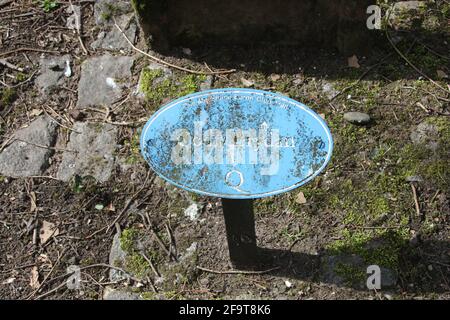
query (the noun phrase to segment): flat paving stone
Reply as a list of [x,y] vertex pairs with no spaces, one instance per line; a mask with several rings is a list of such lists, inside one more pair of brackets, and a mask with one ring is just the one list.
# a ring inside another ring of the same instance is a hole
[[98,181],[103,183],[109,180],[114,168],[115,162],[114,152],[116,147],[117,129],[115,126],[108,124],[103,124],[80,122],[76,122],[73,127],[73,131],[70,136],[70,140],[67,146],[68,151],[64,151],[62,160],[57,173],[57,179],[64,181],[69,181],[74,175],[87,176],[92,176]]
[[120,290],[109,287],[106,287],[103,293],[103,300],[144,300],[140,294],[126,291],[124,290]]
[[78,96],[77,107],[81,108],[91,106],[110,105],[119,99],[122,95],[123,89],[130,86],[127,78],[131,77],[131,71],[134,61],[134,57],[124,56],[120,56],[116,57],[108,54],[98,57],[90,58],[83,63],[81,69],[81,76],[78,87]]
[[[92,49],[120,50],[131,51],[132,48],[123,35],[115,26],[111,26],[109,30],[105,31],[101,31],[98,35],[97,39],[91,45]],[[138,30],[134,15],[130,14],[126,15],[123,15],[117,18],[117,22],[129,40],[134,44],[135,44],[136,35]]]
[[37,87],[41,94],[46,95],[50,94],[61,85],[63,84],[66,78],[71,76],[71,57],[68,55],[61,56],[41,57],[40,62],[40,75],[36,78],[35,82]]
[[[121,234],[117,232],[114,237],[110,252],[109,259],[109,264],[113,266],[123,267],[125,265],[127,256],[126,252],[121,248],[121,244],[120,239]],[[109,274],[109,278],[111,282],[123,280],[129,278],[129,276],[118,270],[111,268]]]
[[95,23],[100,26],[105,25],[113,25],[114,23],[112,18],[123,14],[133,12],[131,1],[123,0],[97,0],[94,6],[94,15]]
[[48,149],[54,145],[56,134],[56,123],[46,116],[41,116],[36,119],[27,127],[19,130],[14,134],[14,138],[20,140],[15,140],[0,153],[0,174],[5,176],[14,177],[25,177],[42,175],[48,166],[50,157],[54,150]]

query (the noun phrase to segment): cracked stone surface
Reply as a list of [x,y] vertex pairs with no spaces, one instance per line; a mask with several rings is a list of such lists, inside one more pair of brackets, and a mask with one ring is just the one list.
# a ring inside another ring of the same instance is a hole
[[[109,259],[109,264],[113,266],[120,266],[125,264],[126,259],[127,255],[125,251],[121,247],[120,237],[121,233],[117,233],[114,237],[110,252]],[[109,276],[110,281],[114,282],[115,281],[119,281],[128,278],[128,276],[122,272],[114,269],[110,269]]]
[[109,287],[106,287],[103,293],[103,300],[144,300],[140,294],[126,291],[124,290],[120,290],[112,288],[108,286]]
[[49,157],[53,154],[53,150],[47,149],[44,147],[52,147],[55,141],[56,135],[56,123],[46,116],[41,116],[36,119],[27,127],[23,129],[19,129],[14,135],[15,139],[21,139],[14,141],[0,153],[0,174],[5,176],[16,177],[22,177],[42,175],[49,164]]
[[125,13],[133,12],[133,8],[131,5],[131,1],[123,0],[97,0],[94,5],[94,15],[95,23],[100,26],[107,25],[113,25],[114,23],[112,17],[116,17]]
[[98,124],[78,122],[74,124],[73,131],[70,136],[70,140],[63,155],[62,161],[57,172],[57,178],[63,181],[69,181],[74,175],[87,176],[92,176],[100,182],[104,182],[108,181],[113,171],[115,163],[114,151],[116,147],[117,129],[115,126],[108,124]]
[[37,77],[35,82],[39,90],[43,95],[47,95],[53,92],[59,86],[63,84],[66,77],[68,77],[71,75],[70,66],[71,59],[70,55],[59,56],[45,57],[40,58],[40,75]]
[[103,105],[109,105],[121,98],[123,89],[130,86],[127,78],[131,77],[131,71],[134,61],[133,57],[124,56],[116,57],[108,54],[98,57],[90,58],[83,63],[81,67],[81,76],[78,88],[78,96],[77,107],[81,108],[85,107]]
[[[123,35],[115,26],[111,26],[109,30],[105,31],[101,31],[98,35],[97,39],[90,45],[94,49],[117,50],[124,50],[129,51],[133,50]],[[134,17],[131,13],[127,15],[123,15],[117,18],[117,22],[129,40],[134,44],[138,28]]]

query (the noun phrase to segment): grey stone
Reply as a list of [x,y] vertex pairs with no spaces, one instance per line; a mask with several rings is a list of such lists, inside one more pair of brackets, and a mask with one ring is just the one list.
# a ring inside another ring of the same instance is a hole
[[135,94],[138,98],[143,99],[145,98],[145,94],[142,89],[143,78],[146,71],[147,70],[153,71],[158,70],[162,71],[161,72],[161,76],[157,77],[153,80],[153,86],[156,86],[162,82],[169,79],[173,76],[173,73],[171,69],[166,66],[163,65],[155,62],[152,62],[141,71],[141,73],[138,84]]
[[71,59],[69,55],[63,55],[65,56],[42,57],[40,60],[40,75],[36,79],[36,84],[39,90],[43,95],[47,95],[51,93],[59,86],[63,84],[65,79],[65,75],[70,68],[70,63]]
[[[97,38],[90,46],[94,49],[117,50],[122,50],[131,51],[132,48],[123,35],[115,26],[112,26],[109,31],[104,31],[100,32]],[[133,15],[121,15],[117,20],[118,24],[124,32],[128,39],[134,44],[135,44],[136,35],[137,31],[137,25],[135,19]]]
[[15,140],[0,153],[0,174],[12,177],[25,177],[29,176],[42,175],[49,164],[49,159],[53,151],[44,147],[53,147],[56,135],[56,123],[46,116],[41,116],[36,119],[26,128],[18,130],[14,135],[14,139],[19,139],[22,141]]
[[[125,251],[121,249],[120,237],[120,233],[116,233],[114,237],[110,252],[109,259],[109,264],[113,266],[120,267],[124,267],[127,255]],[[110,269],[109,276],[110,281],[118,281],[128,279],[129,276],[118,270]]]
[[98,0],[94,5],[94,13],[95,23],[98,25],[110,25],[114,24],[113,20],[112,18],[126,13],[130,13],[132,10],[131,1],[123,0]]
[[423,178],[420,176],[408,176],[406,179],[407,182],[423,182]]
[[439,132],[438,127],[434,125],[426,122],[421,122],[417,127],[411,134],[410,137],[413,143],[417,145],[423,146],[429,149],[434,151],[438,148],[439,144]]
[[197,203],[194,203],[184,210],[184,215],[190,219],[192,221],[197,221],[199,217],[201,208],[199,206]]
[[207,75],[205,81],[204,80],[201,84],[200,82],[200,91],[204,91],[209,90],[212,88],[213,80],[213,76],[209,75]]
[[123,290],[118,290],[110,287],[106,287],[104,290],[103,295],[103,300],[144,300],[142,296],[140,294],[127,291]]
[[67,146],[68,150],[63,153],[62,161],[57,172],[57,178],[63,181],[69,181],[74,175],[87,176],[92,176],[100,182],[104,182],[108,181],[112,173],[115,163],[114,153],[116,146],[117,128],[109,124],[93,124],[78,122],[74,124],[73,131],[70,136],[70,140]]
[[370,123],[371,119],[369,115],[365,113],[359,112],[348,112],[344,114],[344,119],[349,122],[354,124],[363,125]]
[[110,105],[122,96],[123,88],[131,86],[127,82],[127,78],[131,77],[131,69],[134,62],[134,58],[126,56],[115,57],[108,54],[103,56],[91,58],[87,60],[82,64],[81,71],[81,76],[78,87],[78,96],[77,107],[84,107],[102,105]]

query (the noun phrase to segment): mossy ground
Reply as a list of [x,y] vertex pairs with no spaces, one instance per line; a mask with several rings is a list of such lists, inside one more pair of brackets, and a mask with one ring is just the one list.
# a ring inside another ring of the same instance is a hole
[[206,80],[206,77],[202,75],[185,75],[178,77],[174,77],[164,78],[164,72],[160,69],[152,70],[146,68],[142,70],[140,86],[140,91],[144,94],[148,104],[151,109],[158,108],[163,100],[178,98],[195,92],[199,90],[201,82]]

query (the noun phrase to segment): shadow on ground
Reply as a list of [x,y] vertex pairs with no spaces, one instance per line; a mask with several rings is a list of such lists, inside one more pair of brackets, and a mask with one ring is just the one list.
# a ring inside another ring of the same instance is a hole
[[[368,277],[367,266],[378,263],[372,259],[370,250],[377,250],[380,242],[387,240],[383,237],[364,244],[364,248],[369,248],[362,257],[345,252],[350,251],[354,248],[343,248],[338,256],[334,251],[325,250],[316,255],[286,250],[263,248],[259,248],[263,268],[269,269],[275,267],[280,268],[269,273],[274,276],[326,284],[330,284],[354,289],[367,291],[366,282]],[[387,268],[380,264],[382,289],[400,289],[400,292],[413,293],[443,293],[449,291],[450,261],[448,253],[450,246],[448,241],[424,241],[413,245],[405,242],[399,246],[398,256],[385,257],[383,258],[397,263],[396,268]]]
[[[324,49],[302,46],[284,46],[276,44],[267,44],[243,46],[228,46],[222,47],[205,45],[194,49],[191,56],[186,56],[181,48],[176,48],[165,54],[179,58],[187,58],[193,61],[204,63],[214,69],[235,69],[246,72],[256,72],[268,75],[273,74],[301,75],[307,77],[324,77],[330,79],[359,79],[363,73],[370,69],[364,76],[365,79],[388,79],[392,81],[402,79],[416,79],[421,75],[408,66],[395,50],[389,41],[386,34],[379,32],[370,42],[363,52],[354,52],[358,56],[362,69],[349,68],[347,62],[348,55],[344,55],[332,48]],[[402,53],[423,72],[434,78],[436,73],[436,69],[448,63],[447,53],[450,49],[450,44],[446,42],[448,35],[442,33],[416,32],[401,32],[389,31],[389,37]]]

